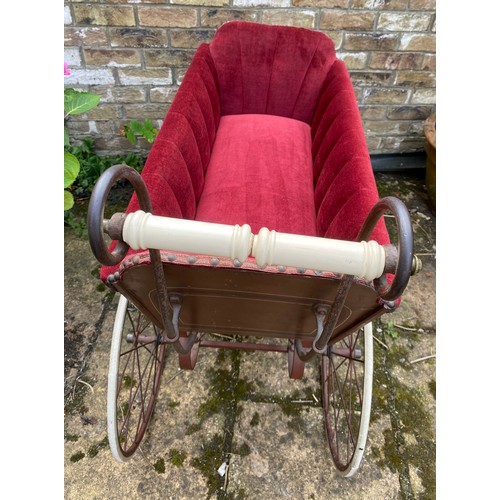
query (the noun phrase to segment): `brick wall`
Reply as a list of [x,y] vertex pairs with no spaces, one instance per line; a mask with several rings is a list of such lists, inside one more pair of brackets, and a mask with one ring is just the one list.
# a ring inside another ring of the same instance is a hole
[[355,88],[371,154],[424,151],[423,120],[435,110],[435,46],[435,0],[96,0],[90,1],[66,0],[64,6],[65,40],[65,60],[69,65],[72,75],[65,79],[65,85],[97,93],[102,97],[100,105],[87,114],[72,117],[68,123],[72,139],[94,136],[98,152],[109,153],[148,147],[147,142],[141,142],[135,147],[119,134],[124,124],[133,119],[143,120],[149,117],[159,127],[197,47],[201,42],[209,42],[220,24],[235,19],[273,24],[290,25],[321,30],[333,39],[338,57],[347,63]]

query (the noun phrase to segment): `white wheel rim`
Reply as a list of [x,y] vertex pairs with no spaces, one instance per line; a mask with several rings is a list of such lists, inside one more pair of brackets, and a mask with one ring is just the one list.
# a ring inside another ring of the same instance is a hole
[[108,378],[107,407],[107,416],[108,438],[111,451],[114,458],[120,462],[124,462],[130,458],[123,455],[119,445],[119,441],[117,423],[116,407],[120,350],[125,317],[127,312],[128,301],[124,296],[120,296],[120,298],[115,317],[110,355]]
[[360,464],[365,450],[368,434],[371,410],[373,375],[373,346],[372,323],[368,323],[363,327],[364,339],[364,370],[363,397],[360,424],[356,449],[349,465],[346,470],[342,471],[341,475],[345,477],[351,477],[358,469]]

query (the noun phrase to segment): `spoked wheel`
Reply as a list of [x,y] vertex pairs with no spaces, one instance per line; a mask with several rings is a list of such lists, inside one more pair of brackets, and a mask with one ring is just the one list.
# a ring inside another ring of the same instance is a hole
[[107,401],[108,437],[112,454],[116,460],[123,462],[130,458],[140,444],[151,418],[159,388],[165,356],[166,345],[160,342],[161,338],[159,330],[122,295],[116,313],[112,342],[108,378],[108,397]]
[[370,322],[357,332],[350,335],[327,349],[326,354],[322,356],[322,376],[323,404],[327,436],[331,453],[335,466],[344,477],[352,476],[358,470],[365,448],[369,424],[371,405],[373,369],[373,347],[372,326]]

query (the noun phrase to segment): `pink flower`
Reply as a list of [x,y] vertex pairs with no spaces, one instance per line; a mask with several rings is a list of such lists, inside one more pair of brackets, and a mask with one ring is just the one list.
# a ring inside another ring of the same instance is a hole
[[67,76],[71,75],[71,73],[69,69],[68,70],[68,65],[65,61],[64,64],[64,75]]

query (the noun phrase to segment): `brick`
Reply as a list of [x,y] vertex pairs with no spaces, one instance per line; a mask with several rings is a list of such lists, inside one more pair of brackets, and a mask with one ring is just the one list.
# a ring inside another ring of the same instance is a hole
[[133,7],[89,5],[73,5],[76,24],[87,25],[125,26],[135,26],[135,21]]
[[352,0],[351,5],[351,9],[357,9],[382,10],[406,10],[407,6],[407,0]]
[[423,68],[424,55],[417,53],[407,53],[385,52],[372,52],[369,67],[373,69],[399,70],[404,69],[408,69],[419,70]]
[[[168,2],[168,0],[90,0],[93,1],[108,3],[118,3],[122,4],[124,3],[145,4],[164,4]],[[88,1],[86,0],[77,0],[80,1]]]
[[398,72],[395,81],[395,85],[399,86],[418,87],[435,87],[436,83],[436,78],[434,74],[429,72]]
[[384,86],[390,83],[392,72],[362,71],[351,71],[351,79],[354,85],[359,86]]
[[409,9],[412,10],[430,10],[435,11],[436,9],[436,0],[410,0],[409,3]]
[[122,85],[172,85],[172,71],[169,69],[124,69],[118,71],[119,80]]
[[145,50],[144,54],[146,67],[184,67],[189,66],[195,51],[190,50],[168,50]]
[[329,10],[324,10],[321,14],[319,27],[320,29],[351,30],[351,31],[360,30],[367,31],[372,29],[375,23],[376,13],[369,12],[361,13],[344,12]]
[[66,120],[65,125],[68,129],[71,144],[75,143],[74,142],[74,138],[80,134],[88,135],[90,133],[90,129],[89,122],[85,120],[85,121],[80,120],[81,115],[75,115],[71,116]]
[[70,76],[65,78],[65,86],[78,85],[94,85],[115,84],[115,79],[111,69],[99,68],[101,69],[72,69]]
[[434,54],[427,54],[423,56],[423,62],[422,69],[428,71],[436,71],[436,55]]
[[82,114],[82,118],[86,118],[88,120],[111,120],[122,117],[121,105],[115,104],[100,103],[98,106],[92,109],[86,113]]
[[434,89],[418,88],[414,90],[411,100],[411,104],[436,104],[436,90]]
[[408,133],[409,129],[409,124],[406,122],[394,122],[385,120],[377,121],[365,120],[363,123],[364,128],[367,135],[403,135]]
[[291,7],[291,0],[233,0],[233,6],[236,7]]
[[436,35],[432,34],[403,34],[401,38],[400,46],[400,50],[432,52],[436,52]]
[[200,13],[201,27],[217,28],[224,23],[233,20],[250,21],[257,22],[257,11],[253,10],[218,9],[207,9],[201,8]]
[[73,66],[81,66],[82,62],[80,52],[81,51],[77,48],[65,48],[64,51],[64,61],[67,62],[70,67]]
[[341,52],[337,52],[337,57],[343,61],[344,61],[346,65],[349,70],[354,70],[365,69],[368,58],[368,53],[364,52],[348,53]]
[[368,136],[370,137],[366,137],[367,146],[369,150],[370,154],[375,154],[380,151],[380,146],[382,142],[382,138],[375,136]]
[[200,44],[205,43],[209,43],[212,39],[215,33],[215,30],[201,30],[170,30],[170,36],[171,46],[174,48],[197,48]]
[[166,111],[164,104],[145,104],[137,105],[131,104],[124,106],[124,117],[130,119],[144,120],[148,118],[153,119],[164,118]]
[[382,12],[378,20],[377,27],[378,30],[394,31],[399,31],[403,32],[408,31],[424,31],[430,28],[432,20],[432,15],[420,13],[392,13]]
[[402,104],[406,103],[409,94],[409,90],[405,89],[381,88],[371,87],[373,88],[365,88],[363,91],[363,97],[362,104]]
[[110,155],[121,154],[125,151],[133,151],[137,149],[124,137],[117,136],[115,137],[110,137],[104,138],[100,137],[96,138],[94,143],[96,151],[101,151],[105,152]]
[[[410,124],[409,136],[425,137],[424,136],[424,130],[423,132],[424,124],[425,120],[419,120],[415,121],[412,121]],[[435,107],[428,107],[429,111],[428,113],[425,117],[425,119],[429,117],[432,112],[435,112]]]
[[150,93],[150,101],[160,103],[171,103],[176,95],[178,88],[176,87],[154,87],[156,88],[151,88]]
[[381,120],[385,119],[386,111],[386,106],[360,106],[359,109],[362,120]]
[[371,33],[348,33],[344,35],[343,46],[343,50],[392,50],[396,49],[398,42],[398,34]]
[[84,49],[84,57],[87,65],[108,66],[116,67],[135,66],[141,66],[141,58],[139,52],[133,49],[113,49],[109,50],[103,49]]
[[229,5],[229,0],[170,0],[170,4],[186,5],[207,6],[215,6],[220,7]]
[[110,45],[113,47],[132,47],[137,48],[160,47],[167,47],[167,37],[166,30],[153,28],[130,27],[132,28],[109,28]]
[[114,87],[110,89],[112,98],[113,101],[117,103],[131,103],[146,102],[146,93],[145,89],[141,88],[131,87],[126,86],[124,87]]
[[393,107],[388,109],[387,114],[387,118],[391,120],[425,120],[432,112],[432,106],[420,106],[404,105],[406,106]]
[[101,136],[104,135],[112,135],[118,133],[119,129],[115,126],[115,122],[111,121],[105,121],[99,120],[101,121],[89,121],[89,132],[94,133]]
[[291,10],[278,9],[274,10],[262,10],[262,23],[274,25],[291,26],[314,29],[315,21],[315,11],[309,10]]
[[295,7],[306,7],[327,8],[348,8],[349,4],[349,0],[292,0],[292,5]]
[[196,27],[197,23],[197,12],[195,8],[179,7],[138,7],[139,23],[144,26],[161,27]]
[[104,46],[108,44],[105,28],[97,27],[90,27],[86,28],[82,27],[78,28],[69,27],[64,29],[64,39],[65,45],[74,46],[76,45],[81,46],[89,46],[93,47]]
[[146,101],[146,92],[144,88],[132,87],[124,86],[126,87],[116,86],[111,87],[105,86],[107,87],[94,87],[93,92],[101,96],[101,103],[137,103]]
[[64,8],[64,25],[68,25],[72,24],[73,21],[70,8],[69,6],[65,5]]

